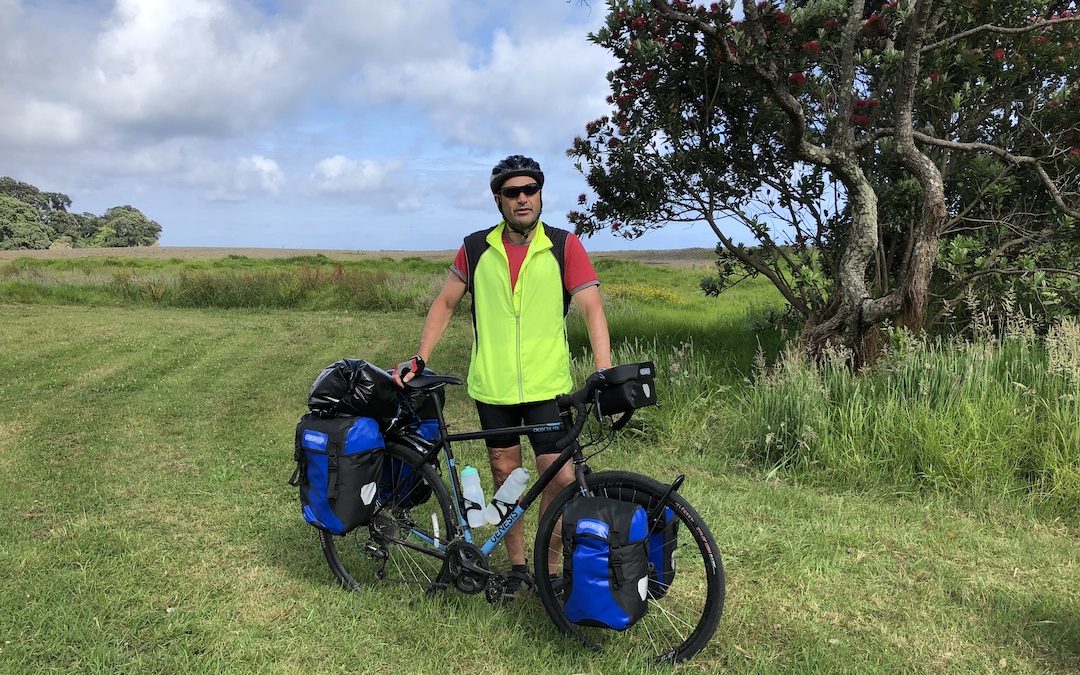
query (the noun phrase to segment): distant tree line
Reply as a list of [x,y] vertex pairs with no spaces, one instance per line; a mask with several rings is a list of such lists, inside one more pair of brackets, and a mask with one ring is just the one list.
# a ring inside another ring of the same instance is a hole
[[72,200],[63,193],[42,191],[32,185],[7,177],[0,177],[0,250],[82,247],[116,247],[156,245],[161,231],[161,226],[130,205],[117,206],[109,209],[102,215],[68,212]]

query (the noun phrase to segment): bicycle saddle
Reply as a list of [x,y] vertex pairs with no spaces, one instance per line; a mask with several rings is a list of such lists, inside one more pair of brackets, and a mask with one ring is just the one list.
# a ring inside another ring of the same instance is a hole
[[447,384],[462,385],[463,381],[456,377],[451,376],[429,375],[417,374],[411,380],[405,383],[405,387],[424,390],[430,389],[434,389]]

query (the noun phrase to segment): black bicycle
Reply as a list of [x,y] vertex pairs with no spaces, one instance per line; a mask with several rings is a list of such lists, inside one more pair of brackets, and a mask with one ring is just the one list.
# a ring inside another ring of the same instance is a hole
[[[613,405],[630,385],[616,377],[591,376],[581,390],[557,398],[561,421],[547,424],[450,434],[444,417],[441,390],[447,385],[461,385],[461,380],[451,376],[417,375],[405,386],[432,401],[438,428],[427,440],[412,424],[387,431],[384,476],[379,506],[369,525],[339,537],[320,530],[322,549],[333,573],[346,589],[355,589],[362,581],[375,580],[418,586],[430,594],[451,587],[467,594],[486,592],[489,602],[500,596],[505,577],[490,569],[489,556],[568,460],[573,462],[576,482],[559,493],[539,521],[534,548],[537,593],[550,618],[560,630],[590,647],[640,653],[666,663],[687,659],[703,648],[715,632],[723,610],[725,594],[723,565],[715,540],[699,514],[679,493],[684,475],[667,485],[644,475],[620,471],[591,471],[578,439],[590,415],[610,423],[611,434],[627,424],[634,407]],[[594,494],[640,505],[649,514],[650,534],[671,535],[674,569],[658,588],[650,584],[647,615],[623,632],[572,624],[563,611],[561,515],[572,500]],[[482,544],[468,524],[452,443],[503,435],[566,430],[566,436],[558,443],[559,457],[532,485]],[[439,466],[440,454],[449,480],[444,482]],[[620,366],[605,373],[624,372],[636,366]],[[623,407],[620,417],[608,416],[613,407]]]

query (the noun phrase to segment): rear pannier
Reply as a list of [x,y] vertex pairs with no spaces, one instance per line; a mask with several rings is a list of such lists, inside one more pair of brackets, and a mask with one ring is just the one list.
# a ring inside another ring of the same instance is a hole
[[564,612],[568,620],[576,624],[624,630],[644,616],[648,608],[649,564],[646,545],[649,529],[646,512],[640,505],[602,497],[586,497],[572,500],[563,513],[564,567],[565,597]]
[[369,522],[377,506],[378,482],[381,476],[383,459],[383,439],[376,420],[365,417],[340,417],[324,418],[314,414],[303,416],[296,428],[294,455],[298,465],[289,484],[299,487],[303,516],[308,523],[335,535],[342,535]]

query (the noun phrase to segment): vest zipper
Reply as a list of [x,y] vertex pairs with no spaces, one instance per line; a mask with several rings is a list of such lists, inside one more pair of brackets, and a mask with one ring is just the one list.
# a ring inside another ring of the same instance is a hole
[[520,313],[515,315],[516,326],[517,358],[517,370],[519,390],[519,403],[524,403],[524,398],[523,375],[522,369],[521,346],[521,320]]
[[523,369],[521,347],[521,300],[524,294],[524,282],[525,270],[529,261],[528,251],[524,260],[518,274],[517,282],[514,293],[515,326],[517,371],[519,394],[519,403],[524,403]]

